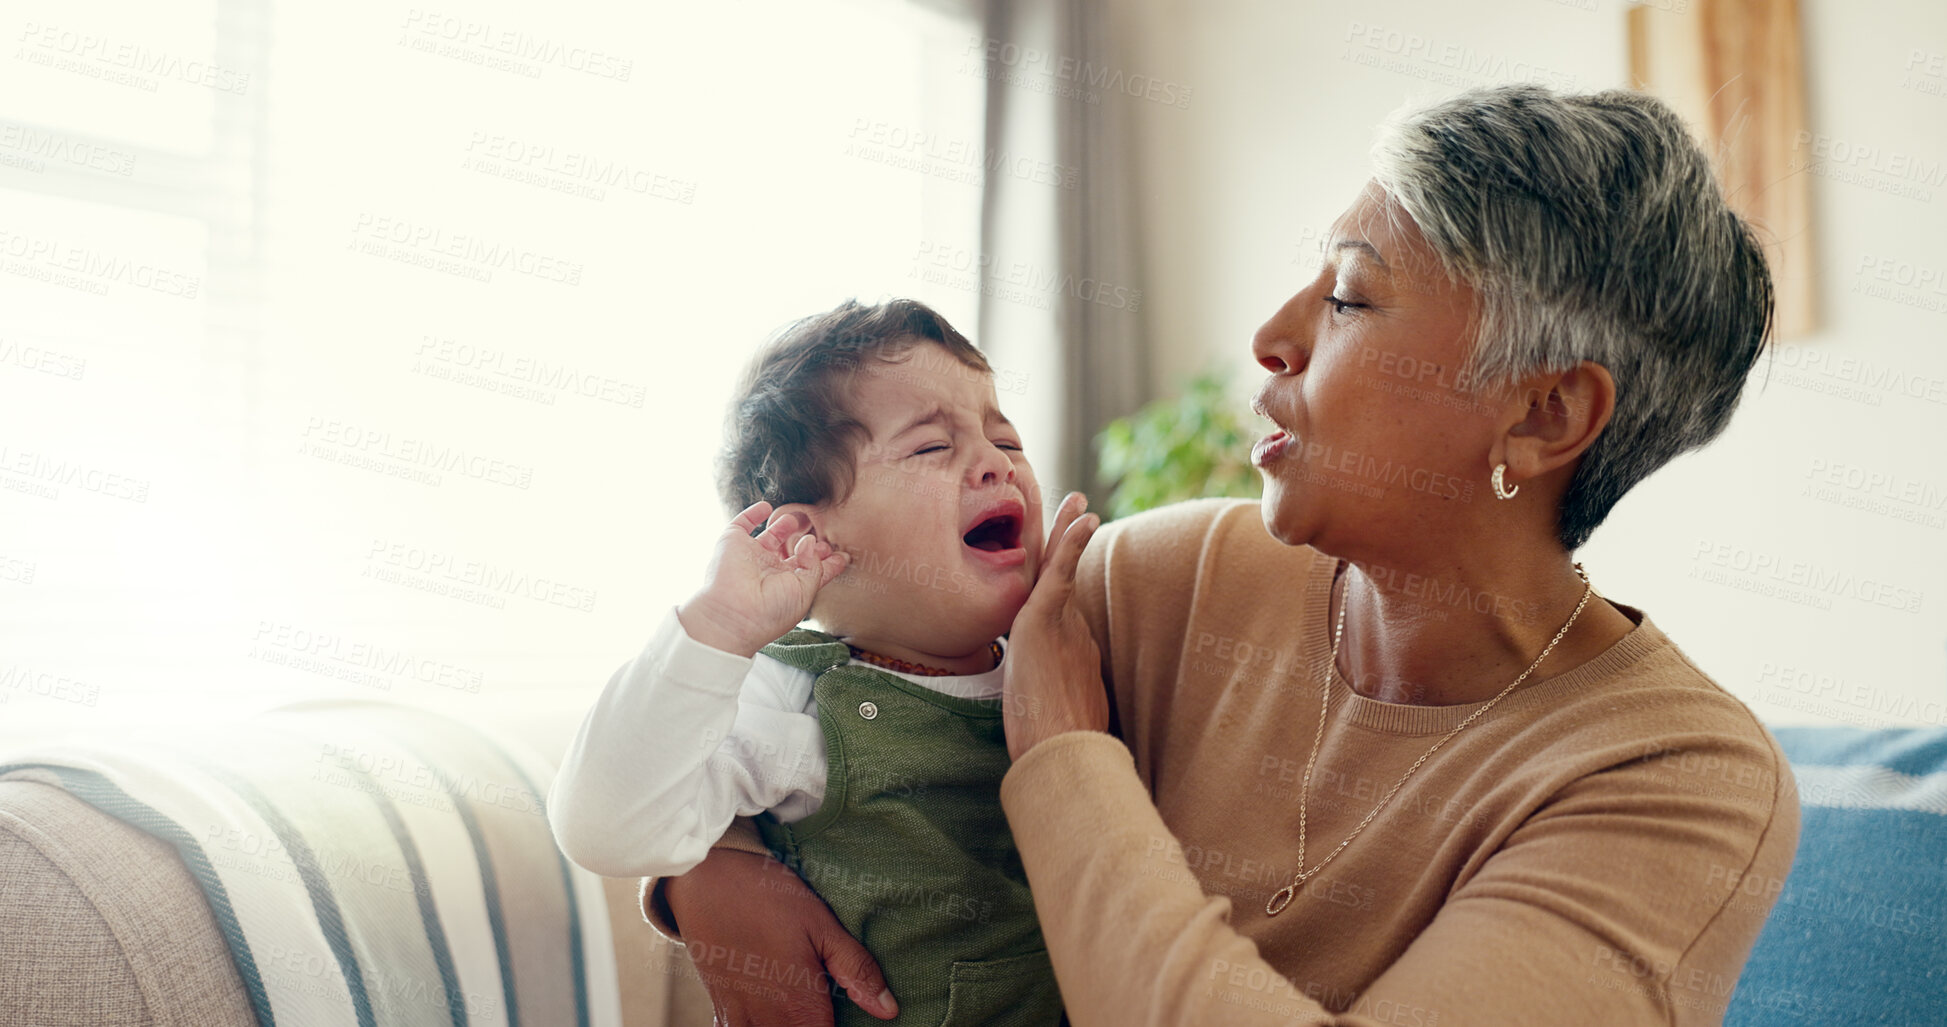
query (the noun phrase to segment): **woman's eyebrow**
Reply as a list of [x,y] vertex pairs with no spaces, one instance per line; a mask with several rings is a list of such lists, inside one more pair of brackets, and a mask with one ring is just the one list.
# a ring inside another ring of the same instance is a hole
[[1371,259],[1383,270],[1390,274],[1390,267],[1376,248],[1370,243],[1364,240],[1356,239],[1342,239],[1333,244],[1333,252],[1350,248],[1360,250],[1370,255]]

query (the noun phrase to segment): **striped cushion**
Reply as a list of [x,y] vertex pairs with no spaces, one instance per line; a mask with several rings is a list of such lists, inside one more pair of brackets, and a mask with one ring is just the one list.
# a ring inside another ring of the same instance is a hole
[[545,817],[547,765],[452,718],[401,704],[333,700],[294,704],[192,737],[102,738],[0,755],[0,777],[49,783],[172,845],[203,890],[260,1023],[463,1025],[474,1021],[585,1026],[619,1024],[614,963],[601,881],[561,858]]
[[1947,834],[1947,729],[1772,728],[1789,759],[1800,789],[1802,832],[1794,867],[1784,882],[1747,882],[1743,887],[1755,900],[1769,890],[1777,899],[1724,1019],[1728,1027],[1852,1024],[1947,1024]]

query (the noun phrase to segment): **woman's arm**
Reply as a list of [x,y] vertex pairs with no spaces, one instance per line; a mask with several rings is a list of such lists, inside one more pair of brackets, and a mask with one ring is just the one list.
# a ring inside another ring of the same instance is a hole
[[[1358,995],[1335,998],[1336,1014],[1314,997],[1326,985],[1295,982],[1260,957],[1253,942],[1230,926],[1231,900],[1207,895],[1169,854],[1182,852],[1122,742],[1104,733],[1089,704],[1102,690],[1094,649],[1103,617],[1074,610],[1079,541],[1059,535],[1049,565],[1012,631],[1004,713],[1014,759],[1000,796],[1037,901],[1036,908],[1070,1019],[1079,1025],[1344,1025],[1563,1024],[1628,1027],[1719,1022],[1762,917],[1714,932],[1745,881],[1784,879],[1797,835],[1797,810],[1783,759],[1739,739],[1691,742],[1703,766],[1780,784],[1765,810],[1727,810],[1727,799],[1646,760],[1630,760],[1563,787],[1508,835],[1392,963]],[[1347,920],[1347,930],[1385,930],[1387,926]],[[1100,588],[1089,587],[1083,601],[1100,602]]]
[[[639,883],[639,902],[644,919],[653,929],[672,942],[688,944],[681,932],[671,906],[669,894],[675,881],[689,879],[685,886],[705,890],[711,885],[697,882],[698,875],[693,871],[680,877],[646,875]],[[735,818],[712,847],[710,853],[700,866],[725,863],[717,857],[726,851],[768,856],[770,852],[753,818],[740,816]],[[725,897],[750,893],[748,888],[733,885],[724,892]],[[733,916],[739,906],[716,907],[710,904],[710,909],[728,909]],[[709,912],[708,916],[723,915]]]
[[[1725,833],[1723,800],[1669,783],[1667,771],[1644,760],[1590,776],[1567,788],[1520,826],[1383,973],[1335,1015],[1259,956],[1253,943],[1230,926],[1231,900],[1208,896],[1164,854],[1175,843],[1121,743],[1098,732],[1070,732],[1038,745],[1015,764],[1003,785],[1002,800],[1036,896],[1041,925],[1074,1024],[1234,1025],[1569,1024],[1588,1027],[1718,1023],[1749,948],[1721,937],[1700,953],[1702,932],[1739,896],[1740,882],[1784,879],[1797,829],[1796,804],[1777,801],[1762,831],[1783,839],[1777,847]],[[1637,911],[1664,907],[1685,911],[1630,932],[1605,930],[1616,923],[1645,923]],[[1758,850],[1785,853],[1784,862],[1753,863]],[[1384,929],[1348,919],[1347,929]]]
[[718,1027],[781,1024],[830,1027],[834,1020],[833,1000],[840,988],[869,1014],[885,1020],[897,1014],[897,1006],[875,961],[793,869],[768,857],[718,846],[692,872],[665,880],[672,915],[691,926],[686,947],[710,996]]

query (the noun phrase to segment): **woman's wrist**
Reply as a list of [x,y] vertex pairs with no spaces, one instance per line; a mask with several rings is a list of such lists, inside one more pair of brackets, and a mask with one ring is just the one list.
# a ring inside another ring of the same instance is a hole
[[1012,759],[1010,768],[1002,783],[1016,776],[1018,770],[1023,777],[1035,777],[1044,772],[1041,765],[1049,761],[1062,762],[1075,755],[1072,746],[1090,747],[1099,744],[1104,740],[1115,745],[1126,756],[1128,750],[1121,740],[1104,729],[1078,727],[1073,729],[1054,732],[1040,738]]
[[1037,748],[1068,735],[1086,733],[1107,733],[1107,724],[1095,725],[1086,722],[1083,717],[1063,717],[1058,720],[1029,720],[1025,731],[1010,739],[1010,758],[1017,763]]
[[684,942],[670,906],[667,891],[671,878],[646,877],[641,880],[639,895],[639,908],[644,920],[659,934],[671,941],[680,944]]

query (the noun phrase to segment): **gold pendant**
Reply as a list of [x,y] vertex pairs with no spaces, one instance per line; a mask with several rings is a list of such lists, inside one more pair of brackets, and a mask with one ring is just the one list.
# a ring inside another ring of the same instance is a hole
[[1291,883],[1273,895],[1266,906],[1267,916],[1274,916],[1286,908],[1295,897],[1296,889],[1306,883],[1308,879],[1322,869],[1326,862],[1330,861],[1329,857],[1325,862],[1297,874]]

